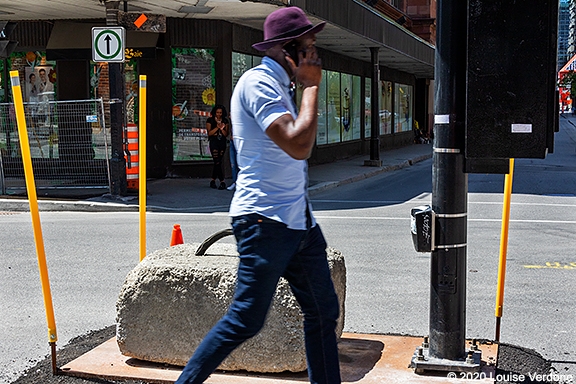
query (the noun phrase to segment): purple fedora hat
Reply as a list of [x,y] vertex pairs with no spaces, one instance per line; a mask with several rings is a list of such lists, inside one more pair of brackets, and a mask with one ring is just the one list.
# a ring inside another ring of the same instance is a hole
[[264,51],[272,47],[277,44],[281,44],[302,36],[307,33],[319,33],[324,27],[326,22],[322,22],[315,26],[310,22],[303,11],[299,8],[294,6],[279,9],[268,15],[264,23],[264,41],[259,43],[253,44],[252,47],[260,51]]

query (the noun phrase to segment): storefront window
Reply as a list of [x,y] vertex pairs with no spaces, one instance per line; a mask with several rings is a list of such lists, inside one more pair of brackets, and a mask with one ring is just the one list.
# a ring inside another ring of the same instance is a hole
[[341,111],[342,141],[348,141],[360,138],[360,77],[342,73],[341,76]]
[[326,71],[327,85],[327,134],[327,143],[333,143],[340,142],[341,138],[341,108],[340,73],[332,71]]
[[139,90],[138,75],[137,60],[129,60],[124,63],[125,92],[126,118],[128,124],[138,124],[138,96]]
[[326,70],[322,70],[322,79],[319,87],[318,106],[318,118],[317,141],[317,145],[328,144],[328,140],[327,113],[327,79],[327,75]]
[[240,77],[249,69],[253,68],[261,63],[261,57],[255,56],[234,52],[232,54],[232,85],[234,89]]
[[5,65],[4,64],[4,59],[0,60],[0,102],[4,102],[5,100],[5,96],[4,73],[4,69]]
[[[58,158],[58,122],[51,101],[55,100],[57,84],[56,71],[56,62],[46,60],[45,52],[13,52],[7,60],[2,62],[1,76],[2,80],[1,90],[2,96],[0,100],[8,102],[12,100],[12,92],[8,90],[8,78],[4,78],[10,71],[14,70],[19,72],[20,81],[23,101],[25,102],[25,111],[29,133],[31,134],[31,154],[33,158]],[[20,157],[17,142],[17,130],[13,108],[7,112],[6,109],[0,113],[0,150],[3,156]]]
[[395,107],[396,119],[395,123],[396,127],[396,132],[401,132],[408,131],[412,130],[412,123],[413,119],[412,112],[412,99],[413,87],[409,85],[399,84],[395,84]]
[[232,52],[232,86],[234,89],[238,81],[242,74],[246,72],[248,69],[252,68],[252,56],[240,53]]
[[[317,132],[316,145],[320,145],[360,139],[361,135],[361,94],[360,90],[361,84],[361,77],[338,72],[322,70],[322,80],[319,87],[318,106],[318,128]],[[299,87],[296,94],[296,100],[298,106],[301,102],[302,89]]]
[[[0,116],[0,156],[7,156],[8,152],[8,148],[9,132],[8,124],[9,123],[5,122],[6,116]],[[5,102],[6,89],[4,83],[5,74],[4,69],[5,69],[4,60],[0,58],[0,102]]]
[[214,50],[210,49],[180,48],[172,48],[172,63],[173,105],[172,109],[173,125],[173,161],[185,161],[210,159],[206,128],[206,120],[210,116],[210,112],[216,101],[215,86],[215,65]]
[[371,83],[371,79],[366,77],[365,82],[365,108],[364,112],[365,116],[364,125],[365,123],[364,130],[364,138],[371,138],[371,104],[372,96],[371,88],[372,90]]
[[22,84],[22,93],[24,102],[42,102],[56,100],[57,81],[56,72],[56,61],[47,61],[45,52],[30,52],[15,52],[11,54],[8,60],[8,70],[15,70],[19,71]]
[[[90,64],[90,97],[95,99],[102,98],[108,100],[109,91],[109,87],[107,85],[108,81],[108,66],[106,62],[98,63],[91,61]],[[107,80],[103,82],[101,80],[103,77]]]
[[[316,145],[322,145],[328,143],[328,139],[327,114],[327,71],[322,69],[322,77],[321,82],[319,86],[318,101],[318,119],[317,128]],[[302,87],[298,86],[296,89],[296,103],[299,109],[300,108],[302,97]]]
[[352,75],[346,74],[341,74],[341,93],[340,97],[341,103],[341,118],[342,132],[341,136],[343,141],[347,141],[352,140],[353,136],[352,135],[352,120],[351,116],[352,110]]
[[361,137],[361,80],[359,76],[352,76],[351,108],[352,108],[351,112],[352,132],[352,139],[360,139]]
[[104,62],[99,62],[97,63],[90,61],[90,97],[93,99],[102,99],[103,101],[105,125],[109,128],[111,126],[110,121],[110,102],[109,104],[110,96],[109,98],[110,92],[108,79],[109,79],[108,63]]
[[[381,81],[381,92],[379,113],[380,123],[380,135],[388,134],[392,133],[392,82],[388,81]],[[396,117],[398,116],[394,115]]]

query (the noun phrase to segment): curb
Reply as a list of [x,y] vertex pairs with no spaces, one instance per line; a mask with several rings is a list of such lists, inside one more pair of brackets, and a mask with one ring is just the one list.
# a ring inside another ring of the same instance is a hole
[[[76,201],[50,200],[38,200],[39,209],[44,212],[72,211],[81,212],[136,212],[140,210],[138,204],[130,204],[126,198],[116,198],[105,194],[103,198],[111,200],[108,202],[88,201],[84,200]],[[333,188],[370,178],[385,172],[389,172],[409,167],[417,163],[431,158],[433,154],[426,154],[410,159],[404,160],[399,163],[375,168],[361,174],[352,176],[341,180],[322,182],[309,187],[308,191],[311,196]],[[29,212],[30,210],[28,199],[0,198],[0,212]],[[155,207],[149,206],[147,209],[153,208],[153,211],[169,211],[174,209],[165,209],[162,207]]]
[[308,191],[310,196],[340,186],[363,180],[368,178],[373,177],[385,172],[389,172],[409,167],[415,164],[426,160],[432,158],[432,154],[426,154],[407,160],[401,162],[401,163],[379,167],[367,172],[337,181],[332,181],[322,182],[309,187]]
[[[137,205],[130,205],[118,203],[104,203],[98,202],[76,201],[65,202],[56,200],[38,200],[39,209],[44,212],[72,211],[85,212],[113,212],[136,211],[139,209]],[[25,212],[29,212],[30,208],[28,200],[0,199],[0,211]]]

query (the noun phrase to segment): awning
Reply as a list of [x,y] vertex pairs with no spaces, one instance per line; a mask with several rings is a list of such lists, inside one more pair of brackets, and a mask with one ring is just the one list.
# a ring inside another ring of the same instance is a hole
[[[56,21],[50,35],[46,50],[48,60],[72,60],[83,59],[90,60],[92,57],[92,27],[101,27],[106,25],[98,23],[61,21]],[[134,31],[126,31],[126,49],[130,51],[132,57],[147,59],[155,58],[159,38],[159,34],[155,33]]]
[[[307,13],[308,17],[313,24],[323,21],[327,22],[323,31],[316,36],[316,46],[324,49],[367,62],[371,62],[371,48],[378,48],[378,61],[380,65],[411,74],[417,78],[434,79],[435,46],[403,27],[362,0],[290,0],[291,4],[299,6]],[[237,18],[232,14],[228,20],[262,30],[263,18]],[[280,6],[285,4],[287,0],[250,0],[259,3],[270,3]]]

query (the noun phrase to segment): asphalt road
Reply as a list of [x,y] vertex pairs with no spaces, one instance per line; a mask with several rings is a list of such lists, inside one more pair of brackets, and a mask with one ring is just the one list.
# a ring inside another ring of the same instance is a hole
[[[415,252],[409,234],[409,212],[411,207],[430,203],[430,188],[424,188],[417,193],[417,185],[410,186],[418,173],[425,181],[432,163],[428,161],[392,175],[387,175],[342,188],[337,198],[326,195],[316,196],[315,205],[316,214],[326,234],[329,243],[349,256],[346,260],[351,278],[348,285],[346,326],[348,331],[424,335],[428,334],[429,282],[429,254]],[[576,361],[576,327],[574,323],[574,302],[576,275],[576,264],[573,250],[576,233],[576,197],[513,194],[508,250],[504,313],[502,320],[501,341],[535,349],[550,359]],[[502,193],[469,193],[467,304],[467,337],[495,339],[495,305],[502,209]],[[391,192],[391,198],[379,200],[372,193],[375,182],[398,188],[405,173],[405,185],[414,197],[407,201]],[[475,187],[475,177],[471,175],[470,186]]]
[[[346,259],[348,283],[345,332],[402,334],[423,336],[428,333],[429,255],[415,252],[411,242],[409,211],[413,206],[431,203],[431,160],[394,172],[390,172],[315,195],[313,200],[316,216],[330,245],[342,251]],[[576,258],[574,251],[576,232],[576,128],[565,124],[567,128],[557,135],[556,152],[544,160],[518,160],[514,179],[504,308],[501,341],[535,350],[576,376],[576,327],[574,320],[576,289]],[[42,216],[42,227],[51,278],[51,285],[60,347],[76,336],[114,324],[116,299],[125,276],[138,263],[138,213],[44,212]],[[48,353],[46,324],[29,213],[0,214],[0,299],[1,305],[0,383],[9,383]],[[467,337],[493,339],[495,327],[494,311],[501,223],[503,175],[469,175],[467,315]],[[147,252],[168,246],[173,223],[181,223],[185,242],[199,242],[219,230],[228,227],[229,219],[224,211],[210,213],[147,213]]]
[[[576,129],[564,119],[562,131],[556,135],[555,151],[544,159],[516,159],[509,231],[504,307],[500,341],[532,349],[553,362],[559,371],[576,376],[576,325],[574,321],[576,285],[576,257],[574,251],[576,235]],[[315,210],[330,243],[346,255],[349,272],[354,271],[347,287],[347,331],[424,335],[428,334],[429,286],[429,255],[415,253],[409,235],[409,208],[431,202],[431,160],[397,172],[382,175],[315,196]],[[468,214],[467,338],[495,339],[495,303],[501,227],[504,175],[469,174]]]

